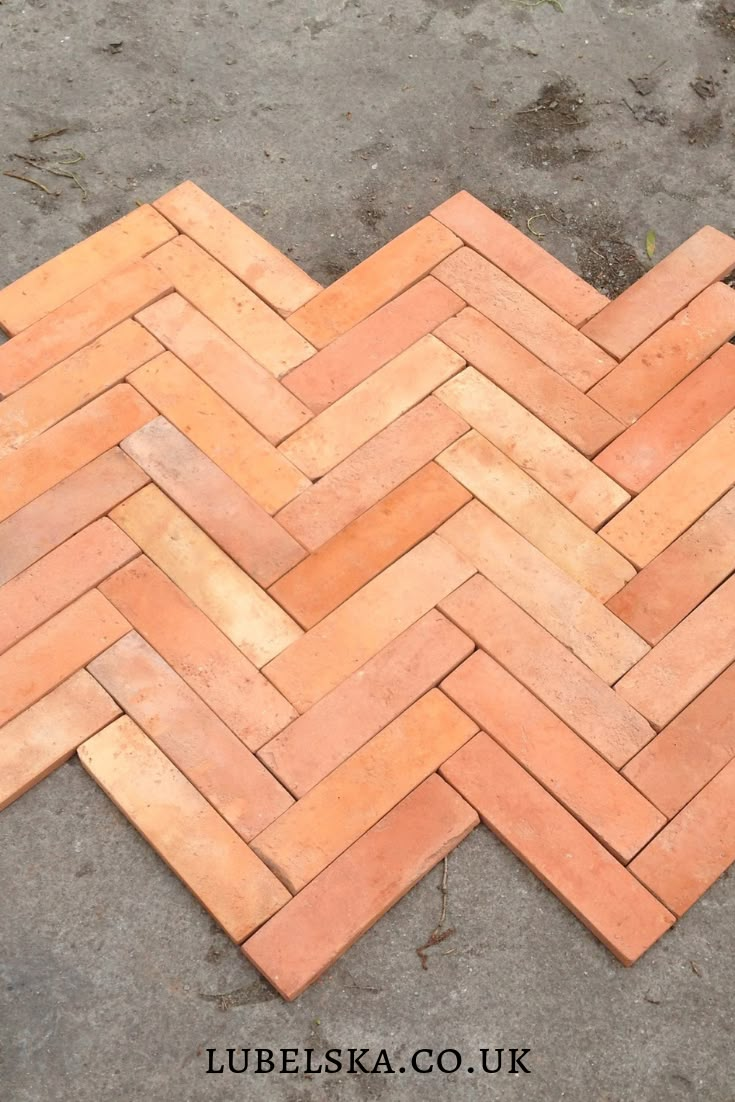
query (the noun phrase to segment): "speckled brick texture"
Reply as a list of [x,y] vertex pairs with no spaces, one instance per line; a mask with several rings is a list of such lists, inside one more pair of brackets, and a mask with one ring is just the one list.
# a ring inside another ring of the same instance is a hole
[[735,291],[724,280],[735,267],[735,240],[708,226],[680,245],[612,303],[467,192],[457,194],[326,289],[194,184],[184,183],[0,291],[0,458],[0,808],[74,755],[277,991],[294,999],[480,823],[495,833],[623,964],[633,964],[735,861],[735,353]]

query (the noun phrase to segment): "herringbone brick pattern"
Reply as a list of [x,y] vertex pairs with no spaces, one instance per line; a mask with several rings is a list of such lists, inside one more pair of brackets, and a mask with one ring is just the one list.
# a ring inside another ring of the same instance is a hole
[[0,292],[0,323],[11,337],[0,349],[0,804],[12,801],[76,752],[97,782],[285,998],[295,997],[481,821],[511,848],[622,962],[632,964],[735,860],[735,348],[735,291],[721,280],[735,267],[735,240],[706,227],[611,303],[488,208],[461,192],[326,289],[190,182],[129,215]]

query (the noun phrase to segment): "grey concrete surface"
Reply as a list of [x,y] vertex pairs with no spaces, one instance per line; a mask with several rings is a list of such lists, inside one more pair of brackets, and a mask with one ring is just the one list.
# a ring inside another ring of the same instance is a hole
[[[200,0],[75,0],[1,0],[0,5],[0,168],[36,178],[58,196],[0,175],[0,282],[8,281],[144,201],[191,176],[326,283],[463,186],[526,227],[528,217],[548,248],[606,291],[616,292],[646,268],[645,233],[655,230],[659,256],[707,221],[730,233],[735,227],[733,196],[735,6],[731,0],[563,0],[563,7],[502,0]],[[249,1099],[521,1098],[530,1102],[731,1102],[735,1097],[733,1042],[735,889],[726,877],[633,970],[623,970],[505,848],[483,829],[475,832],[449,861],[449,919],[457,932],[434,951],[425,972],[415,952],[439,917],[438,870],[416,889],[295,1005],[281,1004],[78,766],[70,763],[0,816],[0,1099],[4,1102],[191,1102]],[[479,1047],[530,1047],[530,1075],[207,1075],[205,1050],[209,1047],[386,1047],[398,1067],[418,1048],[459,1048],[476,1067]],[[58,167],[72,148],[85,156],[74,168],[83,187],[16,158],[17,153]],[[63,127],[66,134],[29,145],[30,135]],[[651,74],[642,96],[629,81]]]

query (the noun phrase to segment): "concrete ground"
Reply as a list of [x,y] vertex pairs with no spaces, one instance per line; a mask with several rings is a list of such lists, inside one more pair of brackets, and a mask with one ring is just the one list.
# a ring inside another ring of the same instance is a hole
[[[653,229],[660,256],[707,221],[733,232],[735,0],[573,0],[533,3],[514,0],[149,0],[138,5],[119,0],[0,0],[0,169],[33,178],[55,193],[0,175],[0,283],[10,279],[190,176],[324,281],[332,280],[462,186],[540,236],[545,246],[605,291],[616,293],[646,268],[645,235]],[[440,869],[426,879],[294,1006],[274,995],[78,766],[70,763],[0,816],[0,1098],[5,1102],[139,1102],[340,1099],[522,1098],[531,1102],[733,1102],[735,1089],[732,1031],[735,1015],[735,878],[724,878],[633,970],[624,970],[493,836],[479,828],[449,860],[449,920],[456,933],[432,951],[425,971],[416,953],[438,921]],[[456,1048],[479,1070],[479,1048],[530,1048],[530,1074],[207,1075],[206,1047],[290,1047],[387,1049],[397,1068],[418,1048]],[[29,144],[30,136],[62,128],[65,134]]]

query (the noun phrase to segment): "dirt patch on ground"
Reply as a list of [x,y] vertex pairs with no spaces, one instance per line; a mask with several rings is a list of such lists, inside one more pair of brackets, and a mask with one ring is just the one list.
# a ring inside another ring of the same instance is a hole
[[553,167],[586,159],[595,151],[578,141],[576,135],[590,124],[591,117],[585,96],[569,78],[562,78],[557,81],[543,85],[536,99],[514,114],[509,121],[507,129],[508,139],[524,162],[535,167]]
[[713,27],[720,33],[724,35],[735,37],[735,0],[714,0],[703,9],[700,17],[703,22]]

